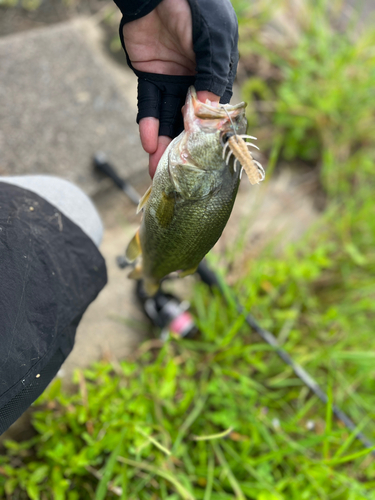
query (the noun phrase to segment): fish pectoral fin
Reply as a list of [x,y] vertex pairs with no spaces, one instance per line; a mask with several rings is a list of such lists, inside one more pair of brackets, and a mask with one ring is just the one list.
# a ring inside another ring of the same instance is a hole
[[128,246],[125,253],[126,259],[130,262],[132,262],[136,260],[138,256],[142,254],[141,246],[140,244],[139,229],[138,229],[134,236],[128,245]]
[[138,214],[144,207],[146,204],[150,196],[152,189],[152,183],[141,198],[138,205],[136,213]]
[[182,278],[186,277],[187,276],[195,273],[198,267],[199,266],[195,266],[186,270],[184,270],[179,273],[179,277]]

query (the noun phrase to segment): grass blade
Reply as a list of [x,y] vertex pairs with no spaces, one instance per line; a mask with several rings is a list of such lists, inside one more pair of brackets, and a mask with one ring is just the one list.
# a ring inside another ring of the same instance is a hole
[[206,403],[207,397],[203,397],[198,400],[194,408],[183,423],[180,428],[177,436],[172,448],[172,453],[176,452],[182,440],[186,433],[189,428],[199,415],[202,411]]
[[224,437],[231,433],[233,431],[233,427],[229,427],[228,429],[220,433],[213,434],[204,436],[193,436],[192,439],[196,441],[201,441],[208,440],[219,439]]
[[184,500],[196,500],[189,491],[170,473],[158,468],[151,465],[145,462],[139,462],[119,456],[116,458],[120,462],[131,466],[137,468],[142,469],[148,471],[165,479],[173,485],[178,493],[181,495]]
[[211,454],[208,458],[207,475],[207,482],[203,500],[210,500],[211,498],[212,489],[214,476],[214,459],[212,455]]
[[213,448],[217,458],[227,475],[228,479],[235,494],[238,500],[246,500],[246,499],[238,482],[231,470],[223,454],[221,449],[217,443],[212,443]]
[[107,461],[103,475],[97,487],[95,494],[95,500],[105,500],[107,494],[108,488],[108,484],[112,476],[113,471],[117,461],[117,459],[121,449],[124,436],[124,431],[123,431],[119,442],[115,448],[112,452],[108,460]]
[[171,452],[151,436],[150,436],[141,429],[142,428],[137,427],[134,429],[148,440],[155,446],[168,456],[172,455],[171,454]]

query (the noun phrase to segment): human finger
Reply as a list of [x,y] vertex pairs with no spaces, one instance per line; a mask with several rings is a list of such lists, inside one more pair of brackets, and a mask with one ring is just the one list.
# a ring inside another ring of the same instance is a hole
[[155,152],[149,155],[149,173],[152,179],[154,177],[158,163],[159,163],[161,157],[168,146],[169,144],[172,140],[170,137],[166,136],[159,136],[158,140],[158,144],[157,148]]
[[143,118],[139,121],[139,129],[140,137],[143,149],[148,153],[151,154],[155,153],[158,147],[159,124],[159,120],[155,118],[151,117]]
[[197,95],[198,99],[202,102],[206,102],[207,99],[213,103],[215,102],[219,102],[221,97],[209,91],[197,91]]

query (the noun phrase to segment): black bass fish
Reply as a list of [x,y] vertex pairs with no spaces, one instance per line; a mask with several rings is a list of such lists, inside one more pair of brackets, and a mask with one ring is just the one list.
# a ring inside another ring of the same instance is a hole
[[139,229],[129,244],[126,253],[127,260],[132,262],[139,258],[135,267],[129,277],[137,279],[143,278],[146,292],[150,295],[155,294],[163,277],[174,271],[181,271],[180,277],[193,273],[202,259],[219,239],[226,225],[232,210],[240,181],[241,168],[236,168],[236,163],[240,157],[234,150],[229,152],[226,161],[224,154],[228,139],[233,137],[246,144],[241,137],[250,137],[245,135],[247,123],[245,116],[246,103],[213,106],[209,102],[203,103],[197,99],[195,89],[190,87],[183,110],[184,124],[184,131],[172,141],[160,160],[152,184],[139,203],[138,212],[143,209],[143,218]]

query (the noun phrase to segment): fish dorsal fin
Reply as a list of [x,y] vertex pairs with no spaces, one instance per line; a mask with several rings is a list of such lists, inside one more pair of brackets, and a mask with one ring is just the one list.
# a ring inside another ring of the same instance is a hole
[[129,262],[133,262],[142,252],[140,242],[139,233],[139,229],[138,229],[134,236],[128,245],[128,246],[125,253],[126,258]]
[[141,198],[138,205],[137,210],[137,214],[143,209],[149,198],[151,193],[152,188],[152,184],[151,184],[145,193]]

